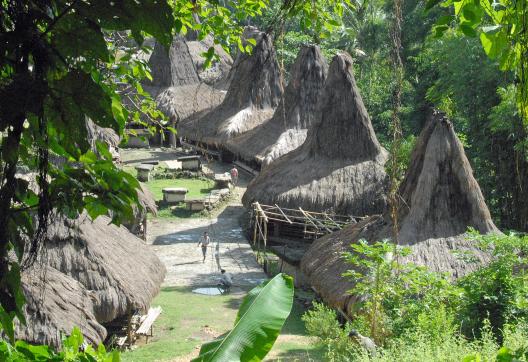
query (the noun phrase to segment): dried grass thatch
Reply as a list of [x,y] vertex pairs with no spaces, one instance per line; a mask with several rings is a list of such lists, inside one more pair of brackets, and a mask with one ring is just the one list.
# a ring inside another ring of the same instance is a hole
[[[229,80],[228,75],[233,64],[233,60],[229,54],[219,45],[214,43],[212,36],[207,36],[202,40],[192,40],[188,39],[187,44],[189,52],[194,62],[195,67],[202,82],[212,86],[216,89],[227,89],[229,85]],[[214,47],[218,59],[212,61],[211,65],[207,68],[204,69],[205,58],[202,54],[208,51],[209,47]]]
[[22,287],[26,300],[24,312],[26,320],[26,325],[18,324],[16,330],[17,338],[33,343],[49,345],[56,348],[61,347],[61,334],[70,334],[74,327],[79,327],[87,342],[94,345],[100,344],[107,337],[107,331],[96,319],[93,313],[94,308],[91,291],[86,290],[84,286],[71,277],[60,272],[53,268],[39,265],[34,265],[22,273]]
[[338,214],[361,216],[374,214],[382,212],[386,204],[385,193],[388,179],[383,166],[387,158],[387,153],[378,142],[352,73],[352,60],[348,54],[343,53],[335,56],[330,66],[327,80],[319,100],[317,122],[309,131],[305,143],[300,147],[276,160],[264,169],[249,185],[242,201],[247,206],[256,201],[270,205],[277,204],[284,207],[297,208],[316,211],[331,211]]
[[254,161],[259,164],[267,165],[272,161],[302,145],[306,138],[308,128],[313,125],[316,115],[316,105],[326,77],[327,64],[318,46],[303,46],[300,50],[292,69],[292,76],[279,106],[270,120],[255,128],[228,141],[226,147],[237,156],[247,161]]
[[138,199],[140,207],[134,206],[134,212],[133,219],[128,221],[123,224],[131,233],[146,240],[146,231],[147,214],[150,213],[156,216],[158,211],[156,201],[154,196],[146,186],[142,183],[140,183],[141,188],[137,190],[138,195]]
[[[173,128],[180,121],[192,116],[196,116],[219,105],[225,97],[225,91],[213,87],[202,82],[198,71],[196,58],[201,57],[199,47],[206,47],[204,41],[186,41],[183,37],[176,35],[168,51],[161,44],[156,44],[149,60],[153,81],[143,87],[154,98],[159,108],[169,119]],[[222,72],[228,72],[225,68],[228,64],[227,53],[222,59]]]
[[109,152],[111,153],[114,159],[119,160],[120,157],[118,149],[121,140],[119,136],[113,129],[101,127],[93,122],[91,119],[87,118],[86,121],[86,126],[88,135],[88,139],[92,151],[97,154],[99,153],[96,146],[96,141],[100,141],[108,145]]
[[258,41],[251,55],[240,53],[237,58],[229,75],[230,85],[224,100],[220,105],[203,116],[186,120],[178,126],[181,135],[193,140],[216,145],[220,145],[226,140],[255,127],[272,117],[274,110],[278,105],[282,94],[282,83],[276,56],[271,37],[267,33],[259,32],[256,28],[248,27],[244,33],[244,39],[252,38]]
[[141,183],[140,184],[141,188],[138,192],[138,200],[143,209],[147,212],[149,212],[156,216],[157,213],[157,206],[156,202],[155,197],[151,191],[147,188],[145,184]]
[[[453,251],[470,252],[482,263],[489,261],[489,256],[476,247],[474,241],[467,239],[466,231],[468,227],[473,227],[482,233],[499,232],[492,220],[478,184],[473,176],[471,167],[450,122],[441,114],[435,113],[422,132],[412,155],[410,166],[400,189],[400,194],[402,199],[398,217],[399,223],[399,244],[410,247],[413,253],[403,260],[426,266],[432,271],[449,273],[454,278],[462,276],[478,268],[480,264],[467,262],[457,258]],[[316,240],[302,259],[301,266],[314,288],[332,305],[346,311],[352,311],[355,298],[346,292],[353,287],[353,282],[345,279],[340,275],[351,267],[341,258],[342,252],[350,250],[349,245],[363,239],[372,242],[391,238],[391,217],[387,214],[373,216],[337,232]]]
[[86,289],[92,292],[93,308],[93,314],[99,323],[109,322],[134,310],[146,311],[154,297],[158,292],[165,275],[165,267],[151,250],[146,246],[144,242],[132,234],[124,226],[118,227],[111,224],[109,217],[101,216],[92,222],[86,215],[77,220],[59,219],[50,228],[50,237],[44,248],[45,252],[41,259],[44,264],[56,269],[78,281]]
[[89,343],[97,344],[103,342],[108,334],[103,324],[136,311],[146,311],[154,297],[158,292],[165,275],[165,268],[154,253],[140,240],[125,228],[112,225],[108,217],[102,216],[93,221],[84,215],[77,220],[73,220],[57,217],[48,230],[49,235],[35,263],[22,273],[22,283],[27,302],[25,309],[27,325],[17,325],[17,337],[31,342],[48,344],[57,347],[61,345],[61,333],[66,334],[70,333],[74,326],[79,327]]
[[187,45],[184,38],[180,35],[176,35],[169,49],[167,49],[159,43],[155,44],[153,52],[149,60],[149,65],[151,70],[152,80],[150,85],[156,87],[163,88],[200,83],[200,79]]
[[198,116],[211,109],[219,105],[225,97],[225,91],[220,90],[203,83],[197,83],[195,84],[165,88],[155,98],[159,110],[163,112],[169,119],[173,120],[175,124],[192,116]]

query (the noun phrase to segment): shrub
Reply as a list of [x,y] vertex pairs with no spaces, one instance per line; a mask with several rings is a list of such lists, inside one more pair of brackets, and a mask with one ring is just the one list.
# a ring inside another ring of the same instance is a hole
[[480,242],[481,248],[490,252],[493,258],[490,264],[476,271],[461,279],[458,283],[464,290],[460,315],[464,333],[469,337],[479,337],[479,333],[482,329],[484,320],[489,320],[494,335],[501,341],[503,327],[508,323],[528,318],[528,276],[526,270],[526,266],[528,262],[528,237],[520,237],[514,234],[506,235],[480,235],[473,230],[470,236]]

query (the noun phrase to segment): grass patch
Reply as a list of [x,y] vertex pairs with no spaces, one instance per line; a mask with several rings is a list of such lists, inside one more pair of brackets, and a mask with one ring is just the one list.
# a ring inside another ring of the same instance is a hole
[[154,194],[156,201],[159,201],[163,199],[162,189],[170,187],[178,187],[185,188],[189,191],[186,196],[188,198],[195,198],[204,197],[212,191],[214,187],[214,181],[204,178],[193,178],[189,179],[183,178],[179,178],[177,179],[158,179],[150,181],[145,183],[151,192]]
[[[188,355],[197,347],[232,328],[238,309],[244,295],[232,295],[206,296],[192,293],[189,287],[167,287],[162,289],[160,293],[153,302],[154,306],[161,305],[163,312],[154,324],[154,336],[147,345],[142,345],[132,351],[123,352],[121,356],[124,362],[138,362],[165,361]],[[266,359],[272,361],[322,361],[323,353],[319,345],[314,344],[306,335],[304,323],[301,319],[304,309],[299,303],[295,303],[292,311],[282,331],[279,339]]]
[[154,336],[148,344],[141,346],[133,351],[127,351],[122,354],[122,360],[132,362],[162,361],[188,354],[193,351],[195,347],[200,346],[206,341],[213,339],[212,331],[215,335],[223,333],[231,328],[242,296],[232,295],[207,296],[192,293],[190,288],[184,287],[167,287],[162,289],[160,293],[151,304],[161,306],[163,311],[154,326]]
[[[158,179],[147,182],[145,184],[154,195],[156,201],[161,201],[163,197],[162,189],[168,187],[182,187],[188,190],[186,197],[189,198],[205,198],[214,188],[214,181],[204,178],[180,178],[176,179]],[[183,219],[193,217],[202,217],[207,215],[203,212],[189,211],[184,203],[181,203],[175,207],[160,206],[158,213],[157,218],[170,218]]]

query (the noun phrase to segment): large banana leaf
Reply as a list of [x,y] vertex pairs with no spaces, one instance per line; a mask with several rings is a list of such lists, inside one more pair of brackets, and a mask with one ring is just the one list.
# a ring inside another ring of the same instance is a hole
[[292,307],[294,294],[293,279],[285,274],[279,274],[272,279],[252,289],[244,299],[238,312],[234,327],[231,331],[211,342],[204,344],[200,351],[200,355],[192,361],[208,362],[261,361],[272,347],[282,328],[286,319],[289,315]]

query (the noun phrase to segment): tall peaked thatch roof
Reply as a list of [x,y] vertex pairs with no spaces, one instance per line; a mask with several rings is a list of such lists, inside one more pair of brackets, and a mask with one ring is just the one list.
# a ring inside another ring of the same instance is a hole
[[[499,232],[492,220],[478,184],[473,176],[471,167],[451,123],[437,111],[422,132],[414,149],[406,176],[400,188],[401,206],[398,213],[399,227],[399,244],[410,247],[413,253],[404,260],[427,266],[431,271],[448,272],[455,278],[462,276],[478,268],[479,263],[469,263],[458,258],[453,251],[473,252],[480,262],[487,262],[489,256],[476,247],[474,241],[467,239],[466,231],[468,227],[473,227],[482,233]],[[346,293],[354,284],[340,275],[351,267],[341,257],[342,252],[349,250],[349,245],[363,239],[372,242],[391,238],[392,226],[390,216],[386,214],[368,218],[359,223],[315,241],[302,259],[301,266],[314,288],[330,303],[345,310],[351,310],[355,298]]]
[[176,35],[173,40],[169,49],[157,42],[156,43],[152,54],[149,60],[149,65],[151,70],[152,80],[151,85],[163,88],[173,86],[179,86],[199,83],[200,81],[197,71],[185,40],[182,36]]
[[124,226],[118,227],[111,224],[109,217],[101,216],[92,222],[86,215],[77,220],[60,219],[50,227],[50,237],[45,246],[46,264],[75,279],[88,290],[93,292],[93,312],[98,322],[102,323],[111,321],[120,316],[126,315],[131,310],[146,310],[154,297],[158,292],[165,275],[165,267],[151,250],[146,246],[144,242],[131,233]]
[[318,46],[302,46],[291,71],[292,76],[281,101],[272,118],[268,121],[259,126],[228,141],[226,147],[232,152],[247,161],[255,161],[260,164],[268,164],[275,159],[289,152],[303,144],[306,138],[308,128],[314,123],[316,116],[316,105],[326,77],[327,64]]
[[194,140],[212,144],[219,144],[227,139],[256,127],[271,117],[274,110],[278,105],[282,94],[282,83],[275,52],[272,41],[271,36],[252,27],[247,27],[244,33],[244,39],[254,38],[257,42],[251,55],[241,53],[237,57],[229,75],[230,85],[224,100],[220,105],[203,116],[196,119],[190,119],[180,124],[179,129],[181,135]]
[[284,207],[297,208],[316,211],[332,211],[336,213],[363,216],[382,212],[386,203],[384,194],[387,184],[387,177],[383,167],[387,154],[377,140],[352,73],[352,60],[348,54],[343,53],[335,56],[330,66],[327,79],[319,100],[316,123],[308,132],[307,138],[302,146],[272,162],[249,185],[242,201],[247,206],[256,200],[264,204],[277,204]]
[[[158,107],[174,124],[189,117],[198,115],[220,104],[225,95],[224,91],[210,86],[202,82],[199,73],[197,58],[200,57],[197,43],[203,43],[199,41],[187,42],[183,37],[176,35],[169,50],[157,42],[149,61],[153,80],[144,87],[156,101]],[[223,57],[222,65],[228,67],[227,58]],[[221,71],[228,72],[223,67]]]
[[[195,39],[191,40],[187,39],[187,44],[189,52],[194,62],[195,67],[202,82],[212,86],[217,89],[227,89],[229,85],[228,76],[231,68],[233,64],[233,60],[229,54],[219,45],[215,44],[212,36],[207,36],[202,40]],[[208,51],[209,47],[214,47],[215,53],[219,58],[214,60],[208,68],[204,68],[205,58],[202,54]]]

